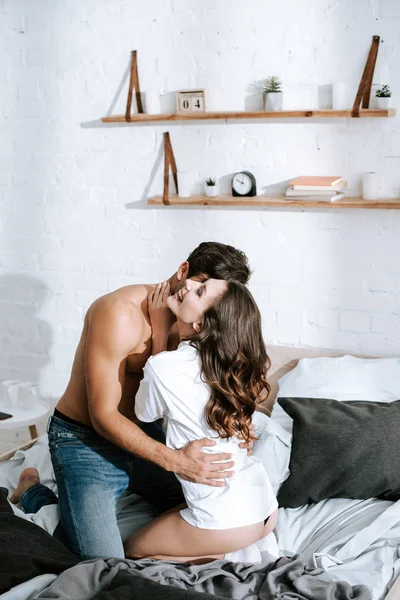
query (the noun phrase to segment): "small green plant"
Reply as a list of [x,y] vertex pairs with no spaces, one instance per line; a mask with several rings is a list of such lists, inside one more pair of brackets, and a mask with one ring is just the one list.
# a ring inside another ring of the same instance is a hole
[[391,91],[389,85],[384,85],[376,91],[376,97],[383,98],[387,98],[391,97]]
[[211,178],[206,179],[205,183],[206,183],[207,186],[215,186],[216,184],[216,180],[217,179],[209,177]]
[[265,93],[279,93],[283,90],[281,88],[282,84],[282,83],[279,77],[275,76],[270,76],[261,81],[262,89]]

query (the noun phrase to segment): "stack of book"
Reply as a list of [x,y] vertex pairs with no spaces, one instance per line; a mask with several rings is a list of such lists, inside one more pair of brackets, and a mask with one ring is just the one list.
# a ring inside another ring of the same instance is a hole
[[344,197],[344,190],[347,183],[341,176],[301,176],[289,182],[289,186],[286,191],[285,195],[288,200],[321,201],[331,202],[339,200]]

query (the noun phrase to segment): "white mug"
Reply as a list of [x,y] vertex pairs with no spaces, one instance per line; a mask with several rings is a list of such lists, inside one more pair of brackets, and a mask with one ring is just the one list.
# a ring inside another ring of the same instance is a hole
[[25,382],[20,384],[20,398],[19,400],[21,408],[25,408],[28,409],[37,404],[40,399],[40,387],[38,383],[34,382]]
[[13,408],[18,407],[20,402],[20,396],[21,382],[18,380],[7,380],[2,382],[2,393],[4,405]]

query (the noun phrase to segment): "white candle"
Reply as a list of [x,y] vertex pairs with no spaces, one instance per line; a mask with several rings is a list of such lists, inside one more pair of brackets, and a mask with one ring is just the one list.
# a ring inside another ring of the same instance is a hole
[[193,180],[193,176],[192,172],[186,171],[177,171],[178,183],[178,193],[179,197],[186,198],[190,196],[191,194]]
[[368,200],[375,200],[378,198],[379,182],[379,178],[377,173],[373,172],[364,173],[362,177],[362,195],[363,199]]
[[160,97],[159,93],[154,90],[148,90],[144,92],[144,102],[145,106],[144,109],[147,114],[158,114],[161,112]]

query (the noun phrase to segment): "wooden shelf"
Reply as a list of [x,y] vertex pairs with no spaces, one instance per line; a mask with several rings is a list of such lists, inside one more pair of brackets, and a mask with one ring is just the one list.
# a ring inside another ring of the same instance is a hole
[[[107,123],[136,123],[166,121],[218,120],[241,119],[276,119],[299,118],[352,118],[352,111],[350,110],[304,110],[282,111],[244,111],[183,113],[148,114],[138,113],[131,115],[130,121],[127,121],[125,115],[107,116],[102,118],[102,122]],[[373,117],[390,117],[396,114],[396,109],[360,109],[360,118]]]
[[[343,208],[360,209],[391,209],[400,210],[400,198],[392,199],[380,199],[376,201],[368,201],[358,197],[347,197],[335,202],[317,201],[311,201],[287,199],[283,196],[260,196],[243,198],[226,195],[220,195],[214,198],[210,198],[204,195],[194,195],[188,198],[181,198],[176,195],[169,195],[169,201],[171,206],[199,206],[256,207],[297,208],[315,208],[338,209]],[[158,206],[164,206],[161,195],[148,198],[147,205]]]

